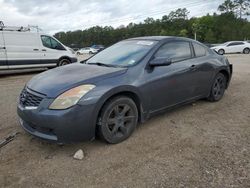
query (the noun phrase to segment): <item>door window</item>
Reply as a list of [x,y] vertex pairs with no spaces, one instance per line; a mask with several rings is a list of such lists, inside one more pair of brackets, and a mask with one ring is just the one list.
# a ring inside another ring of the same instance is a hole
[[176,42],[171,42],[167,43],[161,47],[160,48],[156,53],[155,56],[155,58],[164,58],[171,59],[173,62],[180,61],[191,58],[192,56],[189,42],[181,41],[174,41]]
[[240,45],[244,45],[244,43],[242,42],[233,42],[227,45],[230,46],[235,46]]
[[193,45],[196,57],[199,57],[206,56],[207,52],[207,51],[203,46],[196,43],[193,43]]
[[65,49],[61,44],[51,37],[43,35],[42,37],[41,35],[41,38],[43,45],[44,46],[48,48],[60,50],[65,50]]

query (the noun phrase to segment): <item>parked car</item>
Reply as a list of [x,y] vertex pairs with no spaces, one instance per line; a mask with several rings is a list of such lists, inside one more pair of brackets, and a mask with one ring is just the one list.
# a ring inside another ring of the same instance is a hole
[[86,48],[82,48],[77,51],[76,52],[77,55],[90,54],[94,54],[98,52],[98,50],[94,48],[90,47],[84,47]]
[[144,37],[129,39],[119,42],[84,61],[44,72],[34,77],[29,81],[21,92],[18,107],[18,113],[21,125],[26,131],[35,136],[61,143],[86,140],[90,140],[94,138],[98,135],[109,143],[118,143],[123,141],[131,135],[139,122],[143,122],[153,115],[168,109],[197,100],[206,98],[210,101],[219,101],[223,96],[225,91],[229,85],[232,74],[232,65],[230,65],[226,57],[219,55],[204,45],[191,39],[175,37],[166,37]]
[[106,48],[102,45],[92,45],[91,47],[98,50],[98,52],[103,50],[104,49]]
[[219,53],[221,55],[225,54],[226,53],[240,53],[249,54],[250,52],[250,44],[248,42],[242,41],[231,41],[211,48],[212,49]]
[[59,41],[55,38],[46,34],[38,32],[30,32],[29,28],[19,27],[8,27],[2,25],[0,28],[0,69],[18,69],[23,68],[46,67],[51,67],[60,66],[72,63],[77,61],[76,57],[73,50],[64,45]]

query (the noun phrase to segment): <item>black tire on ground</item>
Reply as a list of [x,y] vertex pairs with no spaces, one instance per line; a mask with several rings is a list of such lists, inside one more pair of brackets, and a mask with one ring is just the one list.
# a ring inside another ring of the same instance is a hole
[[58,66],[60,66],[67,65],[71,63],[70,60],[66,59],[61,59],[58,64]]
[[223,96],[226,89],[226,86],[227,82],[226,78],[223,73],[218,73],[215,78],[210,92],[210,96],[208,98],[209,101],[214,102],[221,100]]
[[78,55],[80,55],[80,52],[75,53]]
[[90,55],[95,54],[91,51],[89,51],[89,53]]
[[98,134],[101,138],[107,142],[112,144],[116,144],[121,142],[125,140],[132,134],[136,127],[138,122],[138,112],[137,107],[133,100],[132,99],[125,96],[117,96],[107,102],[103,107],[101,111],[100,116],[98,119],[99,121],[98,130]]
[[225,53],[226,52],[222,49],[218,50],[218,52],[220,55],[224,55]]
[[243,51],[244,54],[249,54],[250,53],[250,49],[249,48],[245,48]]

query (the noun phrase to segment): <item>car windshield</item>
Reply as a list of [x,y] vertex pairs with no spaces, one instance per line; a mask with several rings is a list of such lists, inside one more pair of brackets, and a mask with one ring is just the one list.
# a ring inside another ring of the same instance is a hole
[[226,45],[230,44],[230,42],[226,42],[221,45],[223,46],[228,46]]
[[119,42],[104,50],[100,52],[91,58],[86,61],[86,64],[93,64],[107,66],[127,67],[135,64],[143,58],[147,53],[157,42],[158,41],[142,40],[127,40],[129,41],[125,41]]

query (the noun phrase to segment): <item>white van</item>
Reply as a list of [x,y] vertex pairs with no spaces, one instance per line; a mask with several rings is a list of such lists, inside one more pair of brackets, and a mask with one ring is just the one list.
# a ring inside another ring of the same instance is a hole
[[38,67],[52,67],[65,65],[71,63],[78,61],[73,50],[65,46],[52,36],[38,32],[32,32],[30,28],[18,27],[7,27],[2,24],[0,27],[0,70],[7,69],[31,68]]

